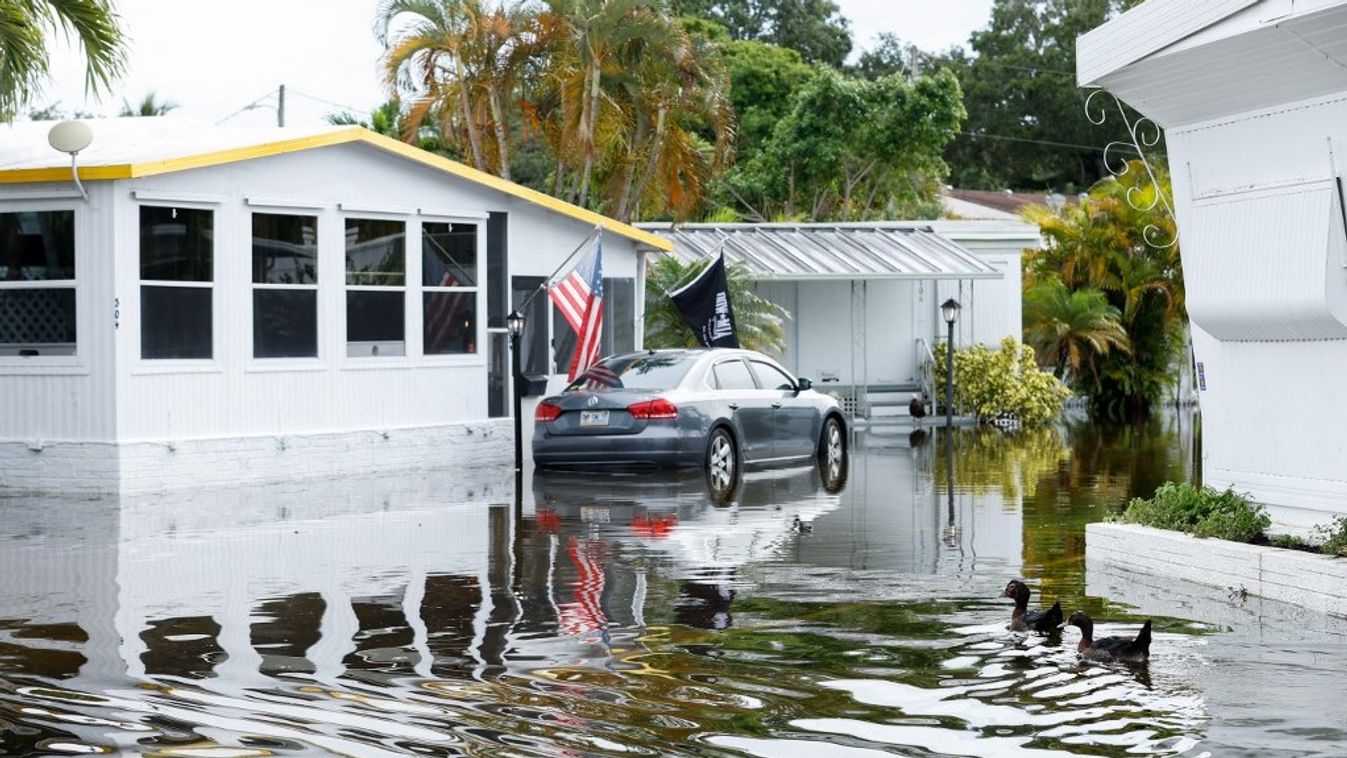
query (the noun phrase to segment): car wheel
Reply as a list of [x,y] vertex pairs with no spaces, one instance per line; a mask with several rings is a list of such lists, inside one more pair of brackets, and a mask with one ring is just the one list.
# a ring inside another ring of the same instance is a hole
[[712,431],[708,441],[706,460],[706,472],[713,500],[720,501],[729,495],[737,481],[739,463],[737,451],[732,435],[724,428],[720,427]]
[[845,479],[847,459],[847,442],[845,433],[841,423],[836,417],[827,417],[820,436],[818,453],[820,467],[825,486],[830,490],[840,485]]

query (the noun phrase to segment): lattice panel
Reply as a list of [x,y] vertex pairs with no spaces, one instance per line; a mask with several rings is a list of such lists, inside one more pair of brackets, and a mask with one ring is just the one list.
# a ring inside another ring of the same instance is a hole
[[71,288],[53,289],[11,290],[0,291],[0,344],[46,344],[75,342],[75,290]]

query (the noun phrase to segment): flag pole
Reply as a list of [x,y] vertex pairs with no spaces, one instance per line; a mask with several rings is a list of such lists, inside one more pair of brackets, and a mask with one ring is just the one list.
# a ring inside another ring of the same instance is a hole
[[579,253],[585,248],[587,244],[597,236],[602,236],[602,226],[596,225],[593,229],[546,279],[540,287],[534,291],[518,306],[514,310],[523,313],[535,297],[540,293],[547,290],[550,284],[557,274]]
[[[672,294],[693,281],[707,269],[703,268],[690,278],[685,274],[677,283],[672,290],[665,290],[666,297]],[[723,255],[725,245],[731,240],[728,236],[719,241],[709,257],[704,259],[709,267],[718,255]]]

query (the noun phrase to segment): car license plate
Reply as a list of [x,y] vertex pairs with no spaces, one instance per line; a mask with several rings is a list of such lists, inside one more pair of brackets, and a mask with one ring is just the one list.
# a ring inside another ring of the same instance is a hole
[[580,420],[580,426],[585,427],[596,427],[608,425],[610,412],[606,410],[587,411],[581,411]]
[[605,524],[610,522],[611,518],[610,510],[606,507],[600,506],[581,506],[581,521],[587,523],[598,523]]

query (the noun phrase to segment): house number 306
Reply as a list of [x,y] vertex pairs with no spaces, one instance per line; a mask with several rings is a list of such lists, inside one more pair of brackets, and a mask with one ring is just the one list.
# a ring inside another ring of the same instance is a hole
[[113,314],[114,318],[114,329],[119,329],[120,321],[120,298],[114,298],[114,310]]

